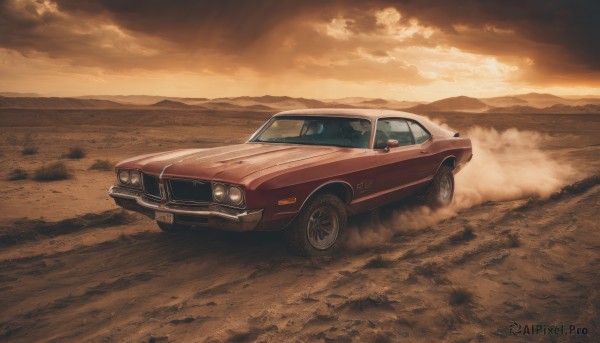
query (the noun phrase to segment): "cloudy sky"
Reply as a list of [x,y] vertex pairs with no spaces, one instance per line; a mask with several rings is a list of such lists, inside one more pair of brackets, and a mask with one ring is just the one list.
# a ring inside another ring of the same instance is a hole
[[140,94],[203,97],[271,94],[323,98],[358,96],[392,98],[402,100],[434,100],[449,96],[464,95],[481,97],[530,92],[551,92],[557,94],[600,94],[600,2],[593,0],[489,0],[485,1],[387,0],[200,0],[196,1],[134,0],[0,0],[0,91],[27,92],[64,96],[92,94]]

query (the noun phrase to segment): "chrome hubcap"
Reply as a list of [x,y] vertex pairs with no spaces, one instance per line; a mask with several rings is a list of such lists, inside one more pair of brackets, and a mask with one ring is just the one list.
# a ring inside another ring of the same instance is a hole
[[452,192],[452,182],[449,175],[445,174],[440,181],[439,191],[440,199],[443,203],[449,203],[451,198]]
[[335,210],[329,207],[321,206],[313,211],[309,219],[307,231],[308,242],[316,249],[321,250],[325,250],[331,247],[335,242],[337,238],[339,230],[339,223],[337,214]]

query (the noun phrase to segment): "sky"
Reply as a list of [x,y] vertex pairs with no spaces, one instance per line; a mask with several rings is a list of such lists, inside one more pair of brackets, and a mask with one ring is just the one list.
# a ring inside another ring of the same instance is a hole
[[281,95],[323,99],[361,96],[402,100],[430,101],[452,96],[488,97],[533,92],[553,93],[559,95],[600,95],[600,2],[593,0],[470,0],[458,1],[414,0],[199,0],[195,1],[127,0],[0,0],[0,91],[37,93],[49,96],[108,95],[140,94],[191,97],[210,97]]

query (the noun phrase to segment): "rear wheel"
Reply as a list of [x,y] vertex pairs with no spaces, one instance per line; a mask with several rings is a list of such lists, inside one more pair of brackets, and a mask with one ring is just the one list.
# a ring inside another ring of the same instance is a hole
[[343,241],[342,237],[345,230],[347,218],[344,203],[337,197],[331,194],[323,194],[316,197],[303,208],[288,230],[287,234],[288,242],[292,250],[299,254],[310,257],[320,257],[329,256],[336,253],[340,250]]
[[454,190],[454,179],[452,169],[447,166],[442,166],[438,171],[430,187],[425,195],[425,201],[426,205],[432,208],[436,208],[448,206],[452,202]]
[[180,224],[175,223],[171,224],[161,222],[157,222],[158,227],[163,231],[172,233],[175,232],[181,232],[186,230],[190,228],[192,226]]

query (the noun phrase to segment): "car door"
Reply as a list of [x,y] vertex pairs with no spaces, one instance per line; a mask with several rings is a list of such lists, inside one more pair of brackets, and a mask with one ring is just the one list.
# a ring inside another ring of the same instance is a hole
[[[375,153],[378,154],[378,169],[376,183],[377,191],[393,198],[404,196],[406,188],[420,179],[423,173],[423,169],[419,165],[419,160],[422,154],[420,147],[416,145],[407,120],[400,118],[381,118],[378,120],[375,140]],[[397,140],[400,146],[389,149],[385,149],[385,142],[389,139]]]
[[432,136],[424,127],[415,121],[407,120],[408,124],[416,146],[418,148],[420,155],[418,159],[414,161],[413,167],[416,179],[421,180],[433,177],[437,169],[439,162],[432,148],[433,143]]

